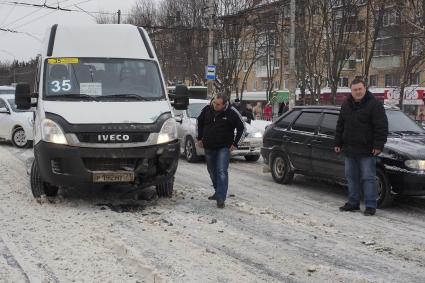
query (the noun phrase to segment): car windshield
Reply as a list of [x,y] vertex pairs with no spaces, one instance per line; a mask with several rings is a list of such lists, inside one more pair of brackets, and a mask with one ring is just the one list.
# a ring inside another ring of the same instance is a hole
[[202,110],[207,104],[208,103],[193,103],[188,106],[188,114],[190,118],[197,118],[200,114]]
[[412,120],[405,114],[401,111],[393,110],[387,110],[386,113],[388,118],[389,124],[389,132],[391,133],[412,134],[416,134],[420,133],[425,134],[425,131]]
[[49,100],[85,100],[90,101],[119,100],[123,101],[134,100],[156,100],[165,98],[158,65],[154,61],[130,59],[90,58],[51,58],[47,60],[45,78],[45,92],[44,99]]
[[13,112],[33,112],[29,110],[21,110],[17,109],[17,107],[15,103],[15,100],[13,99],[8,99],[8,102],[10,106],[11,107]]

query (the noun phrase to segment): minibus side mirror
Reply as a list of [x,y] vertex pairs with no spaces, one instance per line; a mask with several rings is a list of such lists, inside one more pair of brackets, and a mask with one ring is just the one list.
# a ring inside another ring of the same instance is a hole
[[27,83],[19,83],[16,85],[15,92],[15,103],[17,107],[17,109],[22,110],[27,110],[31,108],[31,96],[30,85]]
[[175,94],[174,98],[173,107],[177,110],[186,110],[189,104],[189,97],[188,90],[187,86],[183,85],[177,85],[175,89]]

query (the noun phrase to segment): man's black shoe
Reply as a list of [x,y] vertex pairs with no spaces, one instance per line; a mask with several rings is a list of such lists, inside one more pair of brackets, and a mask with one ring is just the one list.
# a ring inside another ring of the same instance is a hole
[[217,200],[217,207],[223,209],[225,206],[225,202],[222,200]]
[[346,204],[338,209],[341,211],[353,211],[360,210],[360,207],[358,206],[354,206],[348,203],[346,203]]
[[215,193],[214,195],[213,195],[209,197],[208,196],[208,200],[217,200],[217,197]]
[[376,211],[376,209],[374,208],[366,207],[365,212],[364,210],[364,215],[367,216],[371,216],[375,215]]

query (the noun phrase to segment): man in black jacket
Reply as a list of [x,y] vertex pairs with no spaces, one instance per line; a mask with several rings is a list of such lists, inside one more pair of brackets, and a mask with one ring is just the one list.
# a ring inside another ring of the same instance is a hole
[[348,201],[344,206],[340,207],[340,211],[354,211],[360,209],[360,190],[363,189],[366,208],[364,212],[366,216],[375,214],[377,206],[377,193],[375,181],[376,171],[376,156],[380,154],[387,140],[388,128],[388,122],[384,107],[366,88],[365,82],[359,78],[355,78],[351,84],[351,94],[342,105],[337,124],[335,142],[335,152],[339,155],[342,151],[345,156],[345,172],[348,183]]
[[204,107],[197,119],[197,134],[198,146],[205,149],[205,155],[207,163],[207,168],[212,181],[215,192],[213,196],[209,197],[210,200],[217,200],[217,208],[224,208],[227,195],[228,185],[228,169],[230,157],[230,152],[236,149],[243,139],[245,135],[246,130],[244,122],[239,112],[233,107],[229,105],[228,97],[223,94],[218,94],[212,100],[211,104]]

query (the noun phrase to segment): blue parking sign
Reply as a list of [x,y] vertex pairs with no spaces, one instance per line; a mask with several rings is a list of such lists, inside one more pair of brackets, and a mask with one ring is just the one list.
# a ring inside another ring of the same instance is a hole
[[215,80],[216,78],[216,66],[214,65],[208,65],[206,68],[206,79],[209,80]]

